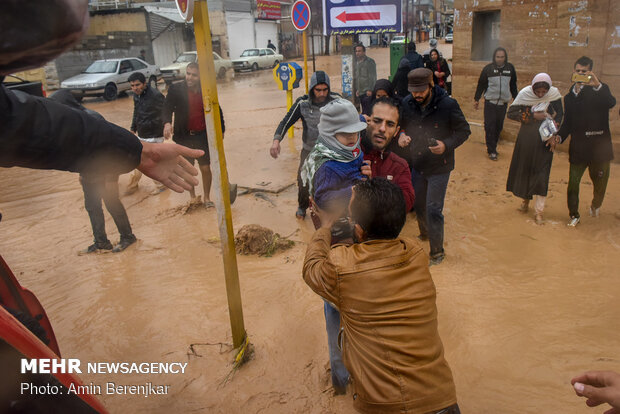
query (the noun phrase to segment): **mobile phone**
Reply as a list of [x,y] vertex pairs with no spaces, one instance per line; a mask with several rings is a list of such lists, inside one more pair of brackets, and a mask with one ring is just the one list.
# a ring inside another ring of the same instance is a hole
[[577,83],[589,83],[591,79],[591,76],[589,75],[574,73],[573,74],[571,80],[572,82]]
[[429,138],[428,141],[428,145],[429,147],[433,147],[438,145],[437,140],[434,138]]

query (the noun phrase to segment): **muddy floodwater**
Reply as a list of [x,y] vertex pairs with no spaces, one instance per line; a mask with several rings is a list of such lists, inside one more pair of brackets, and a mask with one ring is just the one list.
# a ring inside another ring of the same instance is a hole
[[[254,349],[253,359],[231,377],[231,336],[215,209],[182,214],[179,209],[190,196],[167,191],[153,197],[154,183],[144,176],[138,192],[122,198],[139,243],[118,254],[76,255],[93,241],[77,173],[0,168],[0,252],[23,285],[35,292],[48,312],[64,357],[89,362],[189,362],[184,374],[81,374],[86,383],[170,385],[167,396],[100,395],[102,402],[113,413],[354,413],[351,395],[334,397],[330,386],[322,300],[305,285],[300,274],[306,245],[313,231],[311,220],[296,221],[296,186],[291,186],[279,193],[241,194],[232,208],[235,230],[246,224],[259,224],[298,242],[291,250],[270,257],[238,256],[245,325]],[[519,200],[504,190],[513,143],[501,143],[499,162],[487,160],[482,129],[474,124],[472,137],[456,151],[456,168],[451,177],[445,204],[446,261],[430,269],[438,292],[439,329],[455,379],[458,399],[463,413],[602,413],[602,408],[588,409],[572,390],[569,378],[588,369],[620,369],[620,213],[620,169],[613,163],[607,194],[598,220],[587,215],[592,189],[586,173],[581,188],[581,225],[567,229],[566,187],[568,178],[568,154],[561,152],[554,157],[544,225],[535,225],[532,214],[518,213]],[[294,140],[284,139],[280,158],[273,160],[268,152],[276,126],[285,113],[285,93],[276,89],[270,69],[236,76],[219,85],[220,100],[226,119],[225,148],[231,181],[245,187],[272,189],[294,184],[301,142],[301,123],[296,127]],[[131,95],[112,102],[85,99],[85,105],[125,128],[130,126],[133,106]],[[340,91],[339,56],[317,58],[317,67],[332,75],[332,89]],[[386,77],[388,68],[387,49],[371,49],[369,55],[377,59],[379,77]],[[410,215],[402,234],[414,237],[418,234],[415,218]],[[118,232],[106,210],[106,227],[111,241],[118,242]],[[128,174],[120,177],[121,194],[128,183]]]

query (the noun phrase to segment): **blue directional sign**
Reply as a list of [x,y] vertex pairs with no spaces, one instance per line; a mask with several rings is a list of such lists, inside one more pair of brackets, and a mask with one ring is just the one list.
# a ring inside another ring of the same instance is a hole
[[380,33],[402,33],[401,0],[323,0],[323,12],[324,34],[335,34],[346,35]]
[[287,63],[281,63],[273,69],[273,74],[279,89],[286,90],[288,91],[293,89],[299,87],[299,83],[302,78],[303,80],[303,70],[297,63],[293,62]]

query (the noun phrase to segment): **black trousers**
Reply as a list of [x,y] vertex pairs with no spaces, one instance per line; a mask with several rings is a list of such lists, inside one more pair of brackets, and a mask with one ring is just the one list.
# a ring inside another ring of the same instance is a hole
[[102,207],[102,199],[108,211],[112,217],[119,231],[121,240],[134,238],[128,217],[123,205],[119,199],[118,186],[118,176],[92,177],[80,176],[80,180],[84,194],[85,207],[89,215],[93,232],[95,244],[99,246],[109,243],[105,229],[105,220]]
[[310,152],[310,150],[302,149],[300,156],[300,161],[297,175],[298,193],[298,207],[304,210],[308,209],[310,204],[309,199],[310,196],[308,187],[303,185],[301,178],[301,170],[304,163]]
[[497,146],[500,134],[503,128],[507,108],[507,104],[503,104],[497,105],[485,100],[484,105],[484,115],[485,137],[488,154],[497,153]]

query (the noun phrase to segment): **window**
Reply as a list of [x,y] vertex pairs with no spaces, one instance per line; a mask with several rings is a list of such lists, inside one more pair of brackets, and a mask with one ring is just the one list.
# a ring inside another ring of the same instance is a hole
[[146,65],[138,60],[136,59],[132,59],[131,62],[134,69],[134,70],[138,70],[147,68],[147,65]]
[[264,56],[266,55],[266,51],[263,49],[261,50],[260,51],[260,56]]
[[268,55],[274,55],[274,54],[273,50],[269,49],[266,49],[267,56]]
[[499,46],[500,36],[500,10],[494,11],[474,12],[472,28],[472,37],[471,60],[476,61],[491,61],[493,52]]
[[120,68],[119,73],[126,73],[132,71],[132,67],[130,61],[128,60],[122,60],[120,64]]
[[213,52],[213,57],[214,61],[216,61],[220,59],[220,56]]

